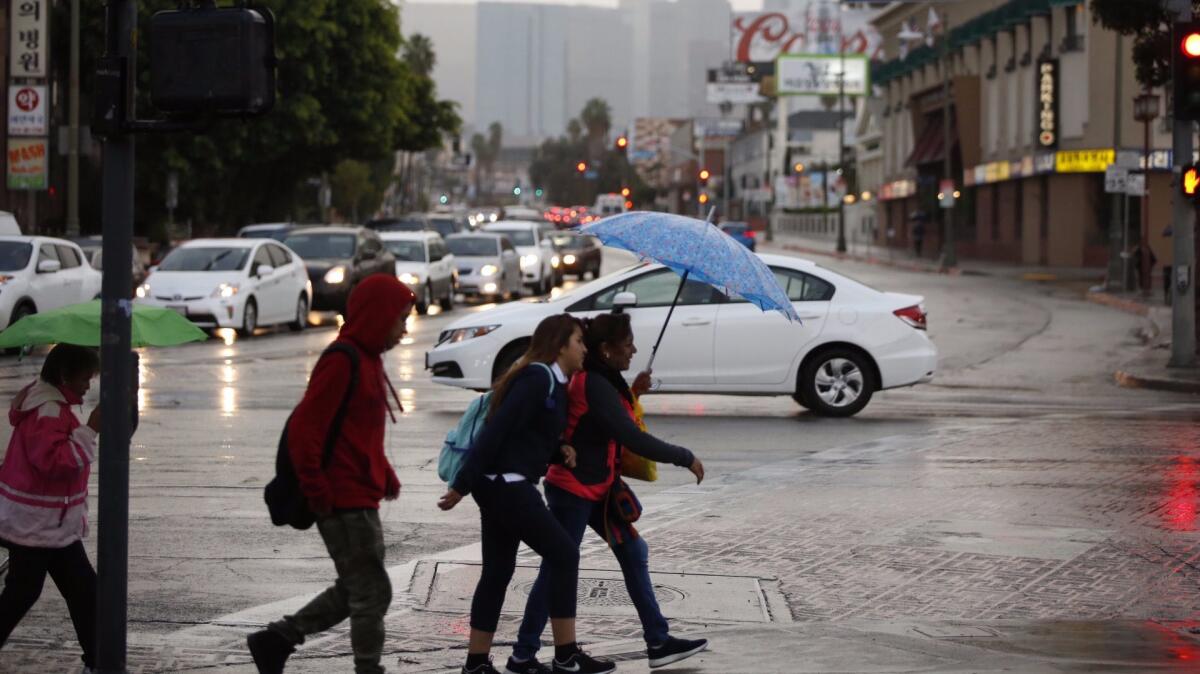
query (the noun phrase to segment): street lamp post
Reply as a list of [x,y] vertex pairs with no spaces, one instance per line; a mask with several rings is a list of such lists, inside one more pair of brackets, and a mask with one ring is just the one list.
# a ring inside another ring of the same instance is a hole
[[1152,271],[1150,267],[1150,254],[1148,238],[1149,226],[1149,192],[1151,123],[1159,116],[1159,97],[1147,91],[1134,98],[1134,118],[1144,124],[1143,162],[1144,190],[1142,194],[1139,261],[1140,265],[1139,283],[1144,297],[1149,297],[1152,281]]
[[950,70],[951,66],[949,12],[945,11],[942,18],[943,36],[941,41],[942,63],[943,127],[943,143],[944,151],[943,166],[944,180],[953,181],[951,193],[944,203],[950,203],[949,207],[943,207],[943,245],[942,258],[940,267],[944,270],[949,270],[957,265],[955,238],[954,208],[957,201],[953,192],[958,189],[958,182],[953,175],[952,138],[952,110]]

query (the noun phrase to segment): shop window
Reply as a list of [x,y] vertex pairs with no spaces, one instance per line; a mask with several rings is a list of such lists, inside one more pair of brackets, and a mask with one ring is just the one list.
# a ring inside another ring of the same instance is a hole
[[1066,34],[1060,48],[1062,52],[1068,52],[1083,51],[1084,47],[1084,37],[1080,30],[1079,21],[1079,5],[1070,5],[1065,8],[1065,20]]

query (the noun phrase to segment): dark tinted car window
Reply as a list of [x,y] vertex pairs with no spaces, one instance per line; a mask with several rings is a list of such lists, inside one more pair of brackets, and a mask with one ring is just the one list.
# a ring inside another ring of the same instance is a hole
[[269,252],[272,266],[279,268],[291,263],[291,255],[284,249],[278,246],[272,245],[265,246]]
[[33,251],[33,247],[30,243],[7,241],[0,241],[0,271],[18,271],[26,268],[29,263]]
[[213,247],[189,247],[176,249],[166,256],[159,267],[159,271],[234,271],[243,269],[252,249],[247,248]]
[[637,308],[669,306],[679,292],[679,305],[703,305],[715,303],[721,297],[710,285],[689,279],[680,293],[679,291],[681,277],[668,269],[659,269],[612,286],[570,307],[569,311],[607,310],[612,308],[614,297],[621,292],[634,292],[637,296]]
[[356,238],[354,234],[293,234],[284,239],[285,244],[303,259],[319,259],[323,258],[340,259],[353,258],[356,244]]
[[423,241],[399,240],[390,240],[384,242],[386,248],[394,255],[396,260],[402,262],[425,262],[425,251]]
[[59,243],[57,247],[60,261],[64,269],[80,267],[82,262],[79,256],[73,248]]
[[61,262],[55,246],[51,244],[44,244],[40,246],[38,262],[47,261],[49,260]]

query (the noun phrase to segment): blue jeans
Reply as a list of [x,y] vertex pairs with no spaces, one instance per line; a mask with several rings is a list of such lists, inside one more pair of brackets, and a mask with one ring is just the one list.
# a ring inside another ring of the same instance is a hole
[[[610,547],[620,565],[627,590],[642,622],[645,642],[652,645],[662,644],[669,636],[669,626],[659,607],[648,570],[648,546],[640,536],[627,536],[624,543]],[[605,539],[604,503],[586,500],[546,482],[545,491],[549,509],[578,547],[588,526]],[[544,561],[529,596],[513,654],[519,661],[534,657],[541,646],[540,639],[548,620],[548,589],[547,570]]]

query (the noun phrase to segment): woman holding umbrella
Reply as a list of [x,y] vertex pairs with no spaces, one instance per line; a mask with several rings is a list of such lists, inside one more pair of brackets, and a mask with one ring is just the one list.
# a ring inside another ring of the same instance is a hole
[[[574,375],[568,387],[569,407],[566,441],[576,449],[576,466],[552,465],[547,473],[545,491],[548,507],[578,547],[588,526],[608,542],[620,565],[628,591],[641,619],[651,668],[677,662],[705,650],[708,641],[673,638],[656,599],[648,568],[648,547],[615,502],[620,489],[622,447],[653,461],[668,463],[689,469],[700,483],[704,476],[704,464],[687,449],[664,442],[640,429],[635,410],[636,396],[645,393],[651,383],[648,372],[640,373],[631,388],[620,373],[629,369],[636,350],[629,314],[602,314],[587,322],[583,340],[587,348],[583,371]],[[504,670],[509,674],[542,674],[548,671],[535,657],[548,617],[548,579],[543,567],[529,595],[516,647]]]

